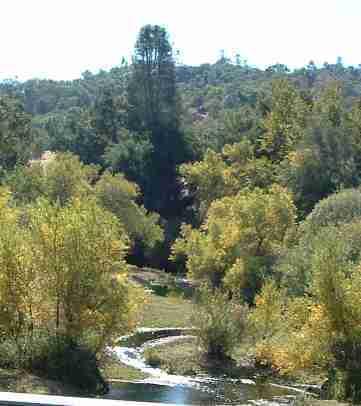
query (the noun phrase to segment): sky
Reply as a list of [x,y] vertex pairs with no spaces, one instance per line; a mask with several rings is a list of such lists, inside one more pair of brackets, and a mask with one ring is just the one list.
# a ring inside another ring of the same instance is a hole
[[174,48],[180,51],[180,62],[195,65],[208,62],[213,63],[220,57],[220,51],[224,48],[226,56],[231,58],[238,54],[252,66],[263,68],[278,62],[293,68],[304,66],[311,60],[321,66],[324,62],[335,63],[337,57],[341,56],[345,65],[361,65],[360,43],[361,37],[361,0],[0,0],[1,20],[0,24],[1,52],[0,78],[17,78],[22,81],[30,78],[71,79],[80,77],[82,72],[89,70],[93,72],[119,65],[123,56],[129,60],[140,28],[146,24],[162,24],[169,33]]

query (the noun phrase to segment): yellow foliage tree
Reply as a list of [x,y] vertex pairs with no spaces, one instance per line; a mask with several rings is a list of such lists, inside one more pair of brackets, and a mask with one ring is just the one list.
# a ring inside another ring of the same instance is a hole
[[128,248],[129,238],[115,216],[98,205],[95,199],[82,200],[76,199],[72,200],[65,206],[55,205],[46,200],[41,199],[31,207],[20,209],[10,207],[8,203],[10,194],[4,190],[0,195],[0,328],[3,337],[11,338],[21,346],[26,346],[37,335],[45,333],[52,335],[61,334],[86,343],[95,351],[100,350],[133,326],[138,308],[143,302],[141,293],[128,281],[126,264],[124,258]]
[[139,189],[136,184],[127,181],[122,174],[113,175],[106,171],[99,179],[94,188],[94,192],[97,199],[101,206],[113,213],[119,220],[124,227],[132,241],[141,242],[147,251],[155,247],[157,243],[162,242],[164,237],[163,230],[159,224],[160,220],[160,216],[156,213],[150,213],[144,207],[137,204],[136,202],[140,194]]
[[330,322],[323,306],[307,297],[291,298],[287,297],[284,291],[278,288],[274,281],[268,281],[263,287],[261,293],[256,296],[255,302],[256,306],[251,310],[248,321],[249,327],[255,340],[255,356],[258,364],[271,366],[282,374],[289,374],[302,369],[323,368],[329,364],[331,358],[330,349],[330,341],[332,334],[330,327]]
[[207,280],[217,287],[224,283],[233,285],[233,289],[247,288],[251,290],[251,295],[259,288],[262,278],[262,272],[266,270],[269,260],[278,253],[283,244],[284,239],[289,229],[295,226],[296,210],[289,191],[275,184],[268,190],[257,189],[251,190],[245,190],[234,196],[221,199],[214,201],[207,212],[207,217],[199,230],[193,229],[189,226],[182,226],[181,237],[176,240],[172,250],[174,258],[180,255],[185,256],[187,269],[191,278],[198,280]]
[[48,153],[43,159],[32,161],[30,166],[18,169],[8,180],[16,204],[33,203],[38,197],[44,197],[53,204],[66,205],[76,198],[81,199],[96,197],[99,205],[113,213],[124,227],[133,244],[136,242],[141,243],[143,248],[147,251],[163,240],[163,231],[159,224],[161,218],[157,214],[147,212],[144,207],[137,203],[140,197],[140,191],[136,184],[128,181],[122,174],[113,175],[107,171],[100,176],[99,167],[92,165],[84,165],[77,156],[70,153]]
[[254,146],[248,141],[244,141],[230,145],[226,145],[220,154],[210,150],[205,153],[203,160],[195,163],[185,164],[180,167],[180,172],[184,180],[185,186],[194,197],[197,203],[200,219],[204,218],[212,202],[226,196],[233,196],[239,192],[244,188],[252,189],[257,187],[264,188],[268,187],[275,181],[275,169],[270,160],[265,157],[259,158],[256,157]]

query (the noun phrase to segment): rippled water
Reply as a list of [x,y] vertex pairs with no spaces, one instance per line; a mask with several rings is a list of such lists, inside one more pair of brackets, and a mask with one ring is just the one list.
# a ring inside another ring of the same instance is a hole
[[[295,396],[295,391],[291,389],[268,384],[257,384],[251,379],[224,379],[208,377],[189,377],[169,374],[158,368],[154,368],[148,365],[143,357],[143,352],[146,348],[153,347],[180,340],[188,340],[190,336],[176,336],[177,332],[181,335],[182,331],[174,329],[167,329],[163,331],[160,329],[152,331],[148,330],[136,334],[137,347],[120,346],[113,349],[122,363],[133,367],[147,374],[149,377],[141,381],[112,383],[110,392],[105,398],[121,400],[169,403],[184,405],[214,405],[235,404],[276,405],[290,403]],[[129,343],[132,337],[127,337]],[[166,332],[169,336],[163,337]]]

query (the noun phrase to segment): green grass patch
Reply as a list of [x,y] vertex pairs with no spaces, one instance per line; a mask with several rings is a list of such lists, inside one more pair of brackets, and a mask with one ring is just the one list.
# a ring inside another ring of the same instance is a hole
[[155,328],[178,327],[191,327],[190,319],[192,314],[193,308],[192,301],[178,296],[160,296],[153,294],[149,294],[149,299],[140,318],[138,325],[142,327]]
[[145,268],[141,269],[140,268],[132,267],[130,272],[130,276],[132,280],[148,289],[148,300],[138,321],[138,326],[152,328],[179,327],[191,327],[190,319],[193,311],[193,305],[191,300],[185,298],[182,289],[176,287],[172,281],[174,276],[168,274],[164,271]]
[[159,367],[172,374],[191,376],[199,375],[226,376],[234,378],[248,378],[254,374],[253,368],[248,368],[238,365],[233,359],[218,361],[205,359],[198,347],[196,338],[190,338],[185,341],[171,343],[151,349],[151,358],[157,360]]
[[198,347],[197,340],[195,337],[190,337],[180,341],[167,344],[146,350],[145,357],[148,361],[155,361],[158,366],[171,374],[184,375],[190,376],[199,375],[227,376],[237,378],[248,378],[253,375],[255,369],[238,365],[233,359],[218,361],[205,359]]
[[146,350],[144,355],[147,361],[156,360],[159,367],[167,371],[168,373],[180,375],[193,375],[205,373],[207,371],[201,366],[200,359],[200,355],[197,347],[195,338],[189,338],[189,339],[163,345]]

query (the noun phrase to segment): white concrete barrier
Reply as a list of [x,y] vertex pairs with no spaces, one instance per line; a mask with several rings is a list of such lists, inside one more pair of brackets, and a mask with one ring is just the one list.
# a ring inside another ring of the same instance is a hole
[[[41,395],[25,394],[9,392],[0,392],[0,406],[6,405],[12,406],[16,405],[21,406],[83,406],[166,406],[163,404],[151,402],[140,402],[116,400],[110,400],[89,398],[71,397],[47,395]],[[169,403],[167,406],[171,406]]]

